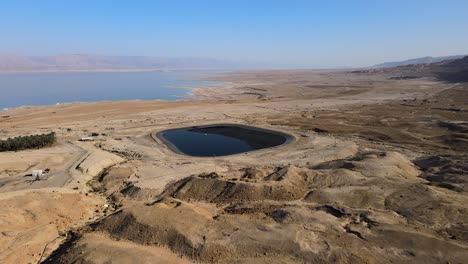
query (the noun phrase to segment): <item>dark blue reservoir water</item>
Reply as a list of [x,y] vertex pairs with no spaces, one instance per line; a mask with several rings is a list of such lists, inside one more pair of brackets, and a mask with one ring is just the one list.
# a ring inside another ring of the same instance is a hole
[[28,73],[0,74],[0,109],[28,105],[51,105],[63,102],[84,102],[118,100],[131,100],[135,99],[148,100],[158,99],[163,100],[172,100],[183,99],[192,90],[187,87],[194,86],[220,84],[215,82],[196,81],[200,79],[214,74],[217,72],[197,71],[173,71],[169,72],[113,72],[59,73]]
[[200,157],[212,157],[229,155],[278,146],[284,144],[289,143],[293,138],[292,136],[276,131],[241,125],[236,125],[222,124],[220,125],[214,125],[195,127],[172,129],[160,132],[157,135],[168,147],[177,153]]

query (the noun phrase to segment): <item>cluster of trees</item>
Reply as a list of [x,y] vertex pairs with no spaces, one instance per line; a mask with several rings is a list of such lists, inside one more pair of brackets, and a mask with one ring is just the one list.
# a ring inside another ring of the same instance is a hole
[[12,138],[9,138],[5,140],[0,140],[0,152],[5,151],[15,151],[27,149],[35,149],[50,146],[56,142],[56,136],[54,132],[48,134],[44,134],[25,136],[20,136]]

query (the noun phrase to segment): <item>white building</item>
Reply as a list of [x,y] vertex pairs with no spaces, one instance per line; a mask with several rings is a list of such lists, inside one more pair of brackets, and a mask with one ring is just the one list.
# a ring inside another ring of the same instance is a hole
[[83,137],[82,139],[81,137],[79,141],[94,141],[94,138],[92,137]]
[[32,176],[37,178],[42,177],[43,173],[43,171],[41,170],[33,170],[32,172]]

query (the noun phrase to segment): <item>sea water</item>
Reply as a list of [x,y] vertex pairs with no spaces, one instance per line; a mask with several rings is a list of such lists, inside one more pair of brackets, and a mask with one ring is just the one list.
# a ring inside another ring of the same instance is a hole
[[219,82],[201,81],[199,80],[220,72],[206,71],[153,71],[151,72],[91,72],[57,73],[16,73],[0,74],[0,109],[30,105],[52,105],[67,102],[87,102],[117,100],[167,100],[172,101],[180,99],[188,99],[188,95],[192,90],[188,87],[220,84]]

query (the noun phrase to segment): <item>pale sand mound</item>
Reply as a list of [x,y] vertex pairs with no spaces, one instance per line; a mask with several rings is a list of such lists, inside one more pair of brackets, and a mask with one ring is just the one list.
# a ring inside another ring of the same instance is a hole
[[0,194],[0,207],[2,210],[0,217],[0,263],[22,263],[37,262],[47,243],[52,242],[47,248],[46,253],[47,254],[57,247],[65,237],[59,235],[59,232],[65,231],[78,224],[82,224],[88,221],[93,216],[95,208],[101,205],[101,200],[97,197],[86,196],[61,189],[43,189],[40,191],[20,191]]
[[96,148],[88,147],[90,152],[86,159],[78,165],[78,169],[89,176],[88,179],[89,181],[93,177],[97,176],[100,173],[106,168],[125,161],[124,159],[116,155]]

